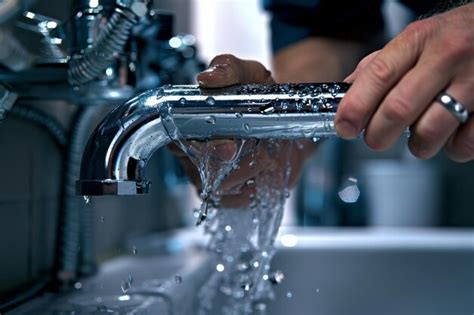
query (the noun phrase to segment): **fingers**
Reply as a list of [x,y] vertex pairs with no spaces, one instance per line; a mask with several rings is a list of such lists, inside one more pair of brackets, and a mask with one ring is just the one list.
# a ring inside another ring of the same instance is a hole
[[[391,42],[382,50],[377,53],[357,76],[357,78],[340,103],[335,120],[335,126],[339,136],[345,139],[351,139],[357,137],[363,129],[376,109],[390,89],[395,85],[406,72],[414,66],[420,54],[421,48],[424,38],[421,34],[424,21],[420,21],[415,23]],[[405,39],[410,36],[409,40]]]
[[474,118],[471,117],[467,123],[461,126],[453,138],[449,141],[445,147],[446,152],[451,159],[457,162],[466,162],[474,160]]
[[[410,151],[416,156],[420,158],[427,159],[433,157],[445,144],[452,136],[460,124],[457,118],[451,113],[441,104],[434,100],[427,110],[415,124],[412,128],[412,136],[410,137],[409,144]],[[460,84],[452,84],[447,87],[446,92],[460,100],[465,100],[466,104],[472,103],[473,99],[471,95],[470,91],[466,90],[464,85]]]
[[211,62],[209,68],[198,75],[197,79],[200,86],[206,88],[218,88],[237,84],[260,83],[274,83],[271,73],[263,65],[258,62],[254,61],[243,60],[229,54],[223,54],[215,57]]
[[[431,62],[427,62],[420,60],[416,66],[407,72],[405,76],[390,90],[371,118],[365,130],[365,140],[369,147],[376,150],[383,150],[392,146],[408,126],[411,126],[427,109],[427,112],[420,120],[418,125],[412,130],[414,136],[411,140],[418,140],[418,128],[424,133],[429,132],[430,136],[423,135],[423,138],[436,136],[440,136],[440,132],[434,133],[430,129],[436,128],[446,135],[445,142],[457,126],[457,121],[442,111],[439,110],[438,106],[430,107],[438,93],[445,88],[452,76],[449,68],[438,69],[439,73],[435,73],[436,69]],[[443,145],[438,141],[442,138],[440,137],[435,140],[430,138],[432,148],[428,148],[430,153],[436,146],[438,149]],[[434,119],[436,123],[432,125]]]
[[[453,136],[450,138],[445,147],[448,156],[453,160],[459,162],[466,162],[474,159],[474,94],[471,92],[474,87],[474,82],[470,82],[468,79],[463,81],[454,83],[447,89],[447,93],[451,95],[462,104],[470,114],[469,120],[458,128]],[[440,106],[444,111],[448,111],[444,107]]]

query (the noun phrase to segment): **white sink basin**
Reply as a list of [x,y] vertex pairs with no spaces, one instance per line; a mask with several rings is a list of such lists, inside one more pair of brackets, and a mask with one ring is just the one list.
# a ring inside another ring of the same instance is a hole
[[[277,243],[278,251],[273,262],[273,268],[284,271],[285,279],[282,284],[275,286],[276,300],[268,304],[268,315],[401,315],[471,315],[474,311],[474,230],[406,229],[377,230],[371,229],[357,230],[343,229],[327,230],[301,228],[283,230]],[[207,278],[212,267],[203,252],[189,249],[198,243],[202,244],[199,231],[195,231],[169,241],[186,251],[171,255],[151,255],[151,251],[143,248],[137,251],[148,255],[117,258],[103,264],[98,275],[82,282],[82,289],[68,294],[46,295],[8,314],[69,314],[73,310],[77,314],[108,314],[95,306],[90,307],[98,297],[105,303],[118,304],[115,314],[153,314],[196,315],[196,294]],[[169,278],[160,289],[142,290],[144,281]],[[120,282],[132,273],[134,281],[131,291],[124,294],[120,289]],[[182,281],[174,281],[176,273],[182,277]],[[122,299],[119,304],[115,303],[118,298]],[[146,241],[154,243],[151,237]]]
[[291,314],[350,315],[400,315],[466,315],[474,313],[474,235],[472,231],[406,230],[374,230],[318,232],[314,230],[297,229],[284,232],[297,237],[286,237],[294,247],[286,247],[279,243],[281,248],[274,258],[273,267],[285,271],[285,282],[275,288],[277,299],[270,305],[268,314],[275,315]]

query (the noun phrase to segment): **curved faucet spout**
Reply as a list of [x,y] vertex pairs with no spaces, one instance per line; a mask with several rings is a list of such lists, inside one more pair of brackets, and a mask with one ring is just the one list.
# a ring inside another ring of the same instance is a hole
[[202,89],[195,85],[181,86],[167,86],[145,92],[113,110],[95,130],[85,150],[82,162],[81,177],[77,182],[77,193],[83,195],[134,195],[148,192],[150,184],[145,178],[145,167],[152,154],[159,148],[177,139],[194,139],[198,140],[222,138],[273,138],[286,139],[330,137],[335,135],[334,118],[338,104],[350,85],[343,83],[315,83],[304,84],[243,85],[220,89]]

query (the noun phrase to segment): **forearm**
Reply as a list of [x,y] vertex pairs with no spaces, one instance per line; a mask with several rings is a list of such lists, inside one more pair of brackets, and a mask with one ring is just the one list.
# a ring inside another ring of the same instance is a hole
[[354,68],[360,59],[369,49],[367,45],[361,43],[344,40],[324,38],[320,37],[313,37],[297,42],[278,51],[273,57],[273,62],[274,76],[277,82],[311,82],[334,81],[342,81]]

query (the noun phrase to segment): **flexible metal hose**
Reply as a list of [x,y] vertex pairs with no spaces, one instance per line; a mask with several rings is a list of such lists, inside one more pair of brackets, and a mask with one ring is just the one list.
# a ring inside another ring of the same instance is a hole
[[133,5],[130,10],[116,8],[104,29],[100,33],[93,46],[85,51],[83,55],[78,58],[71,60],[69,64],[68,80],[71,85],[79,85],[84,84],[93,80],[100,76],[113,62],[117,54],[121,53],[128,40],[131,31],[133,27],[138,21],[140,17],[146,14],[146,7],[139,6],[137,10]]
[[66,133],[60,123],[53,118],[42,111],[36,108],[27,105],[21,104],[17,104],[11,108],[8,114],[14,117],[30,121],[35,124],[43,128],[50,134],[52,138],[55,142],[61,149],[65,147],[67,143],[67,137]]
[[59,280],[66,284],[75,279],[82,270],[79,270],[80,264],[85,265],[87,270],[93,271],[94,267],[93,239],[92,214],[90,207],[86,205],[82,197],[77,196],[75,192],[75,181],[79,177],[82,154],[88,140],[89,134],[92,130],[97,116],[102,107],[92,106],[90,107],[80,108],[78,113],[76,114],[70,136],[66,159],[64,176],[60,225],[58,265],[59,269],[58,276]]

